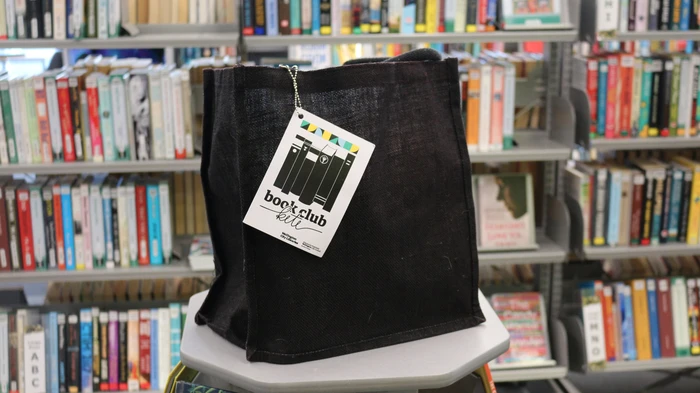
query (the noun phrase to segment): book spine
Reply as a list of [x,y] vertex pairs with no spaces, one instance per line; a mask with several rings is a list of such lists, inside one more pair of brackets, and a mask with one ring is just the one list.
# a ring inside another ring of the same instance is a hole
[[150,184],[146,186],[147,198],[148,230],[150,257],[150,265],[162,265],[163,263],[161,231],[160,208],[160,202],[158,185],[154,184]]
[[[332,26],[331,16],[332,12],[332,5],[331,0],[320,0],[319,5],[319,12],[317,12],[319,19],[318,28],[321,35],[331,35],[333,31]],[[277,0],[271,0],[276,3]]]
[[125,81],[118,76],[114,76],[110,78],[113,117],[114,144],[115,150],[115,160],[131,160],[129,148],[129,133],[127,123],[127,108],[125,86]]
[[137,232],[137,220],[136,197],[135,187],[132,183],[126,185],[126,206],[128,229],[128,253],[130,266],[139,266],[139,246],[138,242],[139,240]]
[[76,393],[80,391],[81,374],[80,363],[81,359],[80,354],[80,328],[78,315],[74,314],[68,315],[66,347],[66,383],[69,393]]
[[153,158],[157,160],[160,159],[165,159],[166,155],[165,152],[163,122],[162,97],[161,94],[161,78],[157,75],[153,75],[149,78],[150,102],[151,108],[152,146]]
[[244,35],[254,35],[254,30],[253,26],[254,22],[254,0],[242,0],[243,10],[243,27],[242,31]]
[[11,106],[15,111],[13,114],[13,122],[15,134],[14,134],[18,160],[21,163],[28,164],[32,162],[31,157],[31,152],[28,148],[25,134],[26,130],[26,111],[24,101],[24,94],[19,94],[18,82],[14,80],[10,82],[10,88]]
[[111,219],[112,229],[114,262],[116,266],[129,267],[129,260],[121,252],[121,244],[119,223],[120,219],[120,215],[125,213],[119,210],[119,200],[118,195],[119,191],[117,185],[110,186],[111,196]]
[[103,222],[105,245],[105,263],[108,268],[111,268],[115,266],[114,253],[114,243],[113,232],[112,215],[111,192],[110,186],[108,184],[104,184],[101,189],[102,197],[102,206]]
[[586,91],[589,103],[590,116],[590,137],[594,138],[598,135],[597,126],[598,90],[598,61],[594,58],[589,58],[585,60],[586,66]]
[[663,67],[664,61],[661,59],[654,59],[650,68],[652,73],[651,93],[649,103],[649,125],[648,132],[642,134],[642,137],[655,137],[659,135],[661,90],[663,89],[662,82]]
[[84,249],[84,241],[82,219],[82,208],[80,186],[79,184],[75,184],[71,189],[71,203],[72,211],[73,237],[75,261],[75,270],[85,270]]
[[36,229],[34,230],[33,237],[34,265],[37,270],[47,270],[48,264],[46,241],[44,227],[43,201],[41,189],[39,186],[32,186],[30,190],[30,199],[29,203],[30,207],[31,227]]
[[18,370],[19,366],[18,355],[18,337],[16,321],[16,313],[12,313],[8,315],[8,324],[9,360],[8,364],[9,366],[9,389],[10,393],[19,393],[19,379]]
[[107,391],[117,391],[119,388],[119,358],[120,354],[119,349],[119,319],[117,311],[109,311],[108,316],[109,321],[108,332],[108,370],[109,368],[108,377],[108,389],[100,389]]
[[99,184],[94,184],[90,186],[90,210],[92,214],[90,215],[91,223],[91,233],[92,259],[93,257],[92,264],[95,268],[106,266],[106,259],[104,218],[102,200],[102,192]]
[[678,130],[679,108],[680,88],[681,60],[680,56],[674,56],[673,61],[673,65],[674,67],[672,72],[670,104],[669,125],[669,136],[678,136]]
[[479,126],[480,104],[480,84],[481,72],[477,65],[473,65],[468,71],[467,99],[466,118],[466,137],[468,150],[472,152],[477,150],[479,145]]
[[671,171],[672,175],[670,197],[670,207],[668,229],[668,242],[674,242],[678,241],[679,231],[679,224],[681,212],[681,198],[683,190],[683,179],[684,173],[680,170],[676,168]]
[[97,0],[97,19],[96,23],[97,37],[99,39],[105,39],[109,38],[109,7],[108,0]]
[[98,87],[100,122],[100,128],[102,133],[104,161],[115,161],[114,133],[112,108],[111,91],[108,77],[98,79]]
[[671,30],[680,30],[680,26],[681,4],[681,0],[673,0],[673,2],[671,10]]
[[115,1],[108,2],[109,6],[108,13],[108,32],[109,38],[114,38],[120,35],[122,17],[121,16],[121,8],[119,2]]
[[618,66],[619,56],[615,55],[610,55],[608,58],[607,91],[605,127],[605,138],[611,139],[619,137],[619,128],[617,128],[617,121],[618,117],[617,110],[619,106],[618,100],[619,78],[619,64]]
[[[402,0],[389,0],[388,9],[388,23],[389,33],[399,33],[401,30],[401,17],[404,1]],[[351,2],[348,0],[344,0],[340,2],[341,6],[341,19],[342,21],[341,34],[349,34],[349,29],[346,27],[351,27],[351,11],[350,6]],[[464,20],[461,31],[464,31],[466,21]],[[466,2],[463,8],[466,9]],[[463,13],[461,15],[465,16]]]
[[670,135],[670,126],[671,100],[673,81],[674,64],[673,59],[666,59],[664,67],[664,72],[661,80],[662,84],[661,85],[662,87],[660,91],[661,95],[659,101],[660,108],[659,111],[659,129],[661,137],[666,137]]
[[514,123],[515,105],[515,90],[516,84],[515,71],[515,67],[511,65],[506,67],[505,76],[505,91],[503,117],[503,150],[509,150],[513,148]]
[[5,365],[0,370],[0,391],[3,393],[8,393],[10,389],[9,362],[9,338],[9,318],[7,312],[0,312],[0,364]]
[[33,78],[37,117],[39,129],[40,151],[43,163],[51,163],[52,161],[51,132],[49,122],[47,103],[46,91],[44,87],[44,79],[41,75]]
[[291,35],[291,27],[290,23],[291,13],[291,0],[280,0],[278,5],[279,25],[278,29],[280,35]]
[[158,374],[159,376],[159,386],[163,386],[167,385],[168,376],[171,369],[171,362],[170,325],[171,327],[170,318],[170,312],[169,308],[158,308],[158,328],[159,346],[158,350],[159,366]]
[[266,31],[265,26],[266,26],[265,17],[265,0],[254,0],[254,35],[266,35]]
[[90,309],[91,314],[92,346],[91,368],[92,370],[92,388],[94,392],[100,392],[100,349],[101,351],[100,339],[99,308],[93,307],[95,308]]
[[671,300],[670,281],[668,278],[659,278],[657,281],[657,288],[658,306],[657,304],[658,315],[660,347],[661,356],[665,358],[670,357],[675,357],[676,353],[675,348],[673,320]]
[[402,9],[401,24],[400,32],[403,34],[410,34],[415,33],[417,28],[416,26],[417,4],[417,0],[404,0],[404,5]]
[[654,191],[654,179],[651,173],[647,172],[645,176],[645,192],[641,228],[641,245],[647,245],[651,244],[651,231],[653,218],[652,217],[653,213]]
[[90,185],[87,181],[83,181],[80,185],[80,189],[79,202],[81,206],[81,220],[83,239],[83,257],[85,268],[90,269],[94,269],[92,242],[93,238],[92,233],[93,229],[92,221],[90,191]]
[[[174,133],[174,139],[175,159],[182,159],[186,158],[185,136],[183,111],[175,109],[172,114]],[[177,74],[171,76],[171,87],[173,103],[175,108],[180,108],[179,104],[183,102],[181,81],[179,75]]]
[[620,56],[620,79],[619,114],[619,132],[621,137],[630,137],[632,128],[631,124],[632,102],[634,82],[635,60],[632,55],[623,55]]
[[64,160],[67,162],[72,162],[77,159],[73,137],[73,128],[71,106],[70,93],[67,79],[62,79],[56,81],[57,87],[57,94],[61,124],[61,128],[63,147]]
[[[46,248],[48,256],[48,268],[52,270],[57,269],[56,238],[56,227],[54,215],[54,211],[53,190],[51,185],[46,185],[42,191],[41,211],[43,215],[44,233],[46,244]],[[2,210],[2,206],[0,206],[0,210]]]
[[606,359],[609,361],[614,361],[616,352],[615,343],[613,339],[614,335],[613,300],[612,287],[607,285],[603,287],[603,297],[602,302],[604,329],[605,327]]
[[10,248],[9,227],[9,219],[6,208],[7,202],[5,197],[4,199],[4,190],[0,189],[0,271],[12,271],[12,264]]
[[600,59],[598,62],[598,86],[597,109],[597,127],[596,127],[598,136],[602,137],[606,137],[606,126],[607,112],[606,114],[608,95],[608,59]]
[[180,361],[180,350],[181,328],[181,314],[180,305],[176,303],[172,303],[169,305],[170,317],[170,329],[171,357],[170,355],[171,363],[171,368],[175,368]]
[[635,336],[635,311],[633,308],[631,285],[624,285],[624,311],[623,334],[623,339],[626,347],[624,356],[625,360],[637,360],[637,346]]
[[175,148],[174,144],[175,138],[175,134],[173,120],[173,93],[171,80],[167,74],[164,74],[161,80],[163,119],[164,140],[165,150],[165,159],[175,159]]
[[689,211],[692,201],[690,200],[692,187],[693,173],[690,171],[685,171],[683,175],[680,216],[678,240],[679,242],[683,243],[687,242],[688,224]]
[[49,122],[50,135],[52,158],[53,161],[60,162],[64,161],[63,152],[62,127],[61,110],[59,105],[56,80],[54,76],[46,76],[45,81],[46,99]]
[[690,107],[693,100],[690,91],[692,84],[692,70],[693,68],[690,56],[685,56],[681,59],[680,74],[680,79],[678,103],[678,115],[677,136],[684,136],[689,134],[690,120]]
[[690,356],[690,331],[688,327],[689,316],[688,311],[688,293],[685,279],[681,277],[674,277],[672,280],[672,291],[671,289],[674,332],[676,355],[678,357]]
[[479,151],[489,151],[490,145],[490,136],[491,126],[490,121],[492,93],[492,66],[488,64],[481,65],[481,79],[479,128]]
[[492,88],[491,111],[491,130],[489,140],[489,149],[493,151],[503,150],[503,124],[504,100],[505,78],[505,69],[501,66],[494,66],[492,69]]
[[80,314],[80,343],[81,367],[80,380],[81,392],[92,392],[92,371],[93,373],[92,362],[93,343],[92,334],[92,314],[91,309],[81,309]]
[[127,381],[128,391],[138,391],[140,384],[140,361],[139,363],[140,352],[139,343],[140,345],[139,334],[139,314],[138,310],[129,310],[128,315],[128,321],[127,332],[128,336],[127,340],[128,372],[128,377]]
[[130,373],[129,360],[127,351],[128,331],[128,312],[119,312],[118,316],[119,326],[119,344],[118,356],[119,362],[119,384],[118,391],[127,391],[128,387],[128,381]]
[[659,323],[657,305],[657,300],[656,279],[646,279],[648,315],[648,323],[650,334],[652,358],[656,359],[661,358],[661,344],[659,330]]
[[149,242],[149,225],[148,220],[149,220],[146,186],[144,185],[137,185],[135,189],[136,219],[137,224],[138,248],[138,265],[150,265]]
[[438,12],[438,0],[426,0],[425,5],[426,8],[425,13],[425,17],[426,33],[436,33],[438,29],[437,30]]
[[24,368],[25,380],[25,388],[24,392],[29,393],[34,393],[45,392],[46,388],[46,378],[47,374],[46,365],[46,353],[45,332],[41,329],[37,330],[30,330],[25,333],[23,345],[25,356]]
[[7,150],[9,162],[15,164],[19,162],[19,159],[17,153],[17,147],[15,137],[15,132],[12,108],[12,102],[9,82],[5,79],[0,82],[0,100],[2,103],[2,114],[4,127],[5,129],[7,145]]
[[5,190],[5,195],[7,202],[8,230],[10,241],[10,251],[12,262],[12,270],[17,271],[22,270],[21,238],[20,236],[18,215],[16,199],[16,188],[9,186]]
[[56,183],[51,186],[52,199],[53,215],[55,230],[55,244],[57,268],[60,270],[66,270],[65,248],[64,235],[63,210],[62,207],[62,199],[61,184]]
[[669,239],[669,231],[671,215],[671,196],[673,177],[673,168],[667,168],[665,177],[662,181],[663,203],[661,214],[661,218],[659,239],[660,243],[666,243]]
[[425,33],[427,28],[426,23],[426,4],[427,0],[415,0],[415,11],[416,9],[415,18],[415,33]]
[[688,309],[688,326],[690,338],[690,352],[692,356],[700,355],[700,337],[698,333],[699,313],[699,301],[696,289],[696,278],[688,278],[687,283]]
[[672,0],[661,0],[661,8],[659,26],[660,24],[660,30],[671,30],[671,10]]
[[37,39],[39,38],[43,38],[43,17],[40,10],[41,4],[40,0],[26,0],[26,14],[25,19],[27,27],[27,38]]
[[109,312],[103,311],[99,313],[98,319],[99,325],[99,350],[96,352],[99,352],[99,373],[96,373],[98,384],[94,391],[109,391],[109,370],[110,372],[109,363],[109,345],[110,333]]
[[170,194],[170,188],[167,180],[165,180],[160,182],[158,186],[159,193],[160,223],[162,247],[162,256],[164,264],[169,264],[171,261],[173,247],[171,217]]
[[62,212],[63,234],[64,246],[65,252],[66,270],[76,270],[75,246],[74,239],[73,212],[71,186],[68,184],[61,185],[61,208]]
[[32,229],[31,210],[29,191],[28,189],[17,189],[17,203],[18,219],[23,262],[22,269],[26,271],[29,270],[36,270],[34,255],[33,233]]
[[193,129],[195,129],[193,112],[192,91],[190,80],[190,76],[188,72],[183,72],[181,75],[182,102],[184,122],[183,121],[184,131],[184,138],[186,157],[189,158],[194,158],[194,134]]
[[158,308],[149,309],[150,315],[150,341],[149,345],[150,353],[150,389],[160,389],[159,384],[159,378],[158,374],[159,368],[158,360],[159,350],[159,344],[158,335],[159,331],[158,324]]
[[608,174],[607,169],[601,168],[596,171],[595,180],[596,187],[595,196],[595,211],[593,229],[594,232],[593,237],[593,245],[598,246],[606,245],[606,217],[607,185],[607,180]]
[[292,35],[298,35],[302,34],[302,21],[301,0],[290,0],[290,29]]
[[687,244],[698,244],[698,235],[700,224],[700,203],[697,202],[700,201],[700,170],[696,170],[693,172],[691,196],[690,200],[687,230]]
[[612,212],[619,212],[621,207],[621,195],[622,191],[621,187],[622,175],[621,171],[610,171],[608,178],[608,187],[607,220],[607,229],[606,233],[607,245],[614,246],[618,245],[619,235],[619,214],[615,214]]
[[22,85],[22,92],[24,96],[24,102],[26,106],[25,110],[26,116],[26,127],[23,128],[28,132],[25,135],[31,157],[31,163],[38,164],[42,163],[42,158],[40,146],[38,123],[36,109],[36,102],[33,87],[32,78],[26,78]]
[[[118,247],[122,266],[127,267],[131,265],[131,262],[129,248],[129,226],[128,219],[129,219],[127,207],[127,187],[122,183],[117,189],[117,197],[113,199],[113,204],[116,200],[118,206],[117,210],[119,213],[118,218],[114,222],[118,227],[118,234],[119,242]],[[115,243],[115,251],[117,246]]]
[[88,104],[89,131],[92,144],[92,153],[93,161],[98,162],[103,162],[104,160],[102,136],[100,128],[99,97],[98,89],[96,80],[88,80],[86,85]]

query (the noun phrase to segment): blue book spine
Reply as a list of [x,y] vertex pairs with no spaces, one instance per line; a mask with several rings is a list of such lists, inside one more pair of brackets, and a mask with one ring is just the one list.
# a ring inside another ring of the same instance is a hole
[[73,25],[74,21],[73,16],[73,0],[65,0],[65,7],[66,15],[65,19],[66,25],[66,37],[70,39],[71,38],[75,38],[73,32]]
[[625,286],[624,303],[624,312],[622,324],[624,346],[626,346],[626,360],[637,360],[637,355],[634,325],[634,318],[631,294],[631,289],[629,286]]
[[680,216],[681,200],[683,188],[683,172],[678,169],[674,169],[673,172],[670,201],[671,199],[671,204],[669,217],[668,238],[669,243],[677,241],[678,237]]
[[685,31],[689,30],[689,28],[691,1],[689,0],[682,0],[681,4],[680,21],[680,30]]
[[64,235],[64,246],[65,252],[66,270],[75,270],[76,266],[75,267],[74,239],[74,235],[72,205],[71,185],[61,185],[61,204]]
[[486,16],[487,20],[487,25],[496,25],[497,11],[497,6],[498,0],[488,0],[487,7],[487,12]]
[[92,360],[93,343],[92,332],[92,310],[89,308],[85,308],[80,310],[80,354],[81,361],[80,365],[81,373],[81,384],[83,393],[92,392],[93,381],[92,376],[93,367]]
[[279,34],[278,10],[278,0],[266,0],[266,5],[265,9],[266,13],[266,31],[268,36],[275,36]]
[[416,6],[415,2],[410,2],[406,1],[402,11],[400,32],[403,34],[415,34],[415,24]]
[[321,17],[320,0],[312,0],[312,35],[320,35]]
[[651,339],[652,355],[653,359],[661,358],[661,347],[659,326],[657,304],[657,296],[655,287],[656,283],[656,279],[647,279],[647,294],[648,308],[650,332]]
[[159,377],[158,373],[159,365],[159,360],[158,356],[159,354],[158,323],[158,313],[159,311],[156,307],[151,310],[151,377],[150,381],[152,390],[164,390],[159,387]]
[[[108,267],[114,264],[114,251],[113,232],[112,211],[111,194],[103,190],[102,195],[103,218],[105,239],[105,260]],[[108,190],[110,186],[106,184],[102,186]]]
[[619,238],[619,215],[614,212],[620,212],[621,198],[621,177],[622,175],[620,171],[611,171],[608,180],[609,197],[608,204],[608,219],[607,240],[608,244],[612,246],[617,245]]
[[163,260],[160,221],[160,209],[158,184],[147,184],[147,200],[148,222],[149,249],[150,253],[150,261],[151,265],[163,265]]
[[58,347],[59,343],[58,328],[58,316],[57,312],[49,312],[48,317],[49,323],[48,327],[49,333],[49,339],[46,344],[48,349],[49,356],[48,360],[49,364],[48,368],[49,372],[48,379],[50,386],[48,390],[49,393],[59,393],[59,370]]
[[170,331],[171,335],[170,339],[171,343],[171,369],[175,367],[179,363],[180,359],[180,351],[181,329],[181,313],[180,304],[174,303],[169,305],[171,326]]
[[603,137],[605,136],[606,120],[607,96],[607,83],[608,65],[606,59],[599,60],[598,85],[598,91],[597,104],[598,108],[597,113],[598,118],[597,125],[597,132],[598,136]]
[[293,34],[301,34],[301,0],[290,0],[290,28]]

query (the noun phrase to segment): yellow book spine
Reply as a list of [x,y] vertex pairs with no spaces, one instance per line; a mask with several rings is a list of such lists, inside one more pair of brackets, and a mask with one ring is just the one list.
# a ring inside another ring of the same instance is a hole
[[688,219],[687,240],[687,244],[698,244],[698,233],[700,229],[700,167],[695,167],[693,174],[691,198]]
[[437,22],[438,9],[437,0],[426,0],[426,33],[437,33]]
[[469,80],[468,83],[467,100],[466,133],[467,145],[470,150],[477,150],[479,139],[479,125],[480,103],[480,68],[471,68],[468,73]]
[[631,283],[632,289],[632,293],[634,320],[635,339],[637,350],[638,360],[648,360],[652,358],[650,331],[649,328],[649,320],[647,296],[646,288],[644,280],[633,280]]

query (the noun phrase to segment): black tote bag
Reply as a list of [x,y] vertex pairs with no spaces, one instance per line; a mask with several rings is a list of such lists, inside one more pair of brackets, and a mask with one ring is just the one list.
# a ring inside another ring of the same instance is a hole
[[247,211],[294,112],[294,85],[286,68],[237,67],[204,71],[204,135],[201,173],[215,258],[216,278],[195,320],[210,327],[215,333],[246,350],[248,360],[283,364],[305,362],[405,342],[472,327],[485,321],[478,302],[478,262],[470,166],[460,108],[457,59],[442,60],[435,50],[421,50],[383,61],[356,62],[333,68],[298,73],[297,79],[302,108],[376,145],[373,155],[335,235],[321,259],[241,223]]

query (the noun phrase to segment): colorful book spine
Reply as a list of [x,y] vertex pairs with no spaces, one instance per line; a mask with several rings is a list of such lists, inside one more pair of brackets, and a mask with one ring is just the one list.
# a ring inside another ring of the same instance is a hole
[[70,183],[63,183],[61,186],[61,205],[63,229],[63,237],[65,253],[66,266],[66,270],[76,270],[75,248],[73,222],[73,214],[71,188]]
[[127,381],[127,385],[128,391],[138,391],[140,386],[140,371],[139,366],[140,350],[139,346],[140,342],[139,331],[139,310],[128,310],[127,341],[128,372]]
[[270,36],[274,36],[279,35],[279,30],[278,11],[277,0],[266,0],[265,8],[266,16],[266,35]]
[[67,162],[72,162],[76,160],[76,153],[73,138],[73,127],[70,95],[68,78],[64,76],[56,79],[57,90],[57,94],[59,109],[59,116],[61,120],[61,128],[64,160]]
[[608,177],[608,201],[607,240],[607,245],[614,246],[618,244],[619,236],[619,228],[620,226],[618,214],[612,214],[612,212],[619,212],[621,207],[622,181],[622,171],[618,170],[611,170]]
[[42,163],[42,157],[40,143],[38,118],[37,117],[37,107],[33,84],[33,78],[29,77],[24,80],[24,90],[28,129],[29,133],[27,134],[32,157],[32,163],[38,164]]
[[27,187],[22,187],[17,190],[17,207],[19,228],[22,257],[22,266],[23,270],[35,270],[36,268],[34,256],[34,248],[30,199],[29,191]]
[[119,370],[118,374],[119,378],[119,384],[118,391],[127,391],[129,387],[128,383],[130,372],[129,360],[127,348],[128,334],[128,325],[129,317],[128,312],[119,312],[118,317],[119,324],[118,345],[119,349],[118,350]]
[[85,270],[84,249],[84,241],[82,221],[82,208],[80,186],[78,181],[71,189],[72,208],[73,218],[72,222],[73,224],[74,251],[75,259],[75,270]]
[[690,353],[694,356],[700,355],[700,333],[698,329],[700,314],[700,308],[698,296],[696,289],[696,278],[688,278],[687,283],[688,311],[688,321],[687,323],[689,331],[690,345]]
[[152,350],[151,345],[151,318],[150,309],[139,310],[139,329],[138,333],[139,339],[139,386],[141,390],[149,390],[151,387],[151,354]]
[[158,371],[159,373],[159,344],[158,311],[157,307],[150,310],[150,359],[151,359],[150,366],[150,389],[160,389]]
[[111,91],[109,80],[107,76],[97,78],[99,104],[100,122],[100,129],[102,133],[104,161],[114,161],[116,158],[115,153],[114,132]]
[[90,76],[86,81],[86,88],[88,104],[88,120],[89,132],[92,145],[92,153],[93,161],[98,162],[103,162],[104,158],[102,136],[100,125],[101,121],[101,117],[99,107],[99,95],[97,83],[97,78]]
[[417,14],[416,5],[416,0],[405,0],[402,10],[400,33],[405,34],[413,34],[416,30],[416,12]]
[[140,184],[135,187],[136,218],[137,228],[138,258],[138,264],[142,266],[150,264],[149,243],[149,220],[147,196],[145,185]]
[[671,83],[670,109],[669,120],[669,135],[674,137],[678,135],[679,106],[680,90],[681,59],[680,56],[673,56],[673,67]]
[[81,206],[81,222],[83,238],[83,260],[86,269],[93,269],[94,265],[92,245],[93,238],[92,233],[93,229],[92,225],[90,191],[91,185],[89,179],[92,178],[88,178],[80,183],[80,198],[79,198]]
[[59,337],[58,312],[48,312],[48,325],[43,327],[48,330],[47,349],[50,373],[50,376],[48,380],[50,389],[49,392],[54,393],[60,391],[60,378],[61,378],[59,370]]
[[2,113],[3,123],[5,131],[7,143],[7,150],[9,162],[13,164],[18,163],[17,147],[16,142],[12,106],[12,102],[10,92],[10,85],[8,79],[0,79],[0,99],[2,107]]
[[92,378],[93,373],[92,358],[93,347],[92,330],[92,311],[90,308],[80,309],[80,350],[81,376],[80,380],[83,393],[93,391]]
[[607,97],[605,115],[605,137],[610,139],[619,137],[618,119],[619,120],[617,111],[619,107],[618,92],[620,87],[619,80],[619,55],[609,55],[607,59],[608,66],[607,83]]
[[606,132],[607,109],[608,95],[608,59],[600,59],[598,62],[598,82],[597,113],[597,134],[601,137],[607,137]]
[[108,360],[109,368],[109,386],[108,390],[113,391],[117,391],[119,387],[119,319],[117,311],[109,311],[108,319],[109,317],[109,362]]
[[138,266],[140,261],[140,250],[137,226],[136,188],[133,181],[129,180],[126,185],[126,212],[128,224],[128,251],[130,266]]
[[105,263],[108,268],[112,268],[115,266],[114,255],[114,244],[113,231],[112,214],[111,191],[109,184],[105,183],[102,187],[102,202],[103,224],[105,239]]
[[171,362],[171,368],[175,368],[180,361],[180,351],[181,329],[181,314],[180,305],[176,303],[172,303],[169,305],[170,317],[170,332],[171,354],[170,358]]
[[147,202],[148,224],[148,230],[150,257],[150,265],[163,265],[162,245],[160,211],[160,193],[157,184],[147,184]]
[[656,281],[655,279],[647,279],[646,282],[649,323],[648,321],[650,333],[651,343],[652,358],[656,359],[661,357],[661,339],[659,329],[659,319],[657,307],[658,302],[657,298]]
[[620,62],[619,73],[620,78],[619,83],[619,110],[618,114],[619,120],[619,133],[621,137],[627,137],[631,136],[632,130],[631,120],[635,67],[635,59],[632,55],[622,54],[619,59]]
[[670,200],[670,206],[668,224],[668,242],[674,242],[678,241],[680,216],[681,210],[681,199],[683,191],[684,173],[678,168],[671,168],[671,175]]
[[505,83],[505,68],[499,65],[494,65],[492,69],[492,92],[491,115],[491,130],[489,142],[489,149],[493,151],[503,150],[503,122]]
[[61,111],[59,104],[57,93],[56,75],[49,73],[45,76],[45,82],[47,109],[49,118],[50,134],[52,157],[53,161],[60,162],[64,161],[63,150],[62,123],[60,115]]
[[43,163],[49,163],[53,161],[51,142],[51,131],[49,123],[49,117],[47,105],[47,97],[45,88],[44,77],[40,75],[33,77],[33,80],[36,106],[36,110],[39,132],[40,154]]
[[[603,313],[606,342],[606,359],[609,361],[614,361],[616,357],[616,343],[614,339],[615,335],[614,331],[613,300],[613,291],[611,286],[605,285],[602,290],[603,294],[603,298],[601,302]],[[602,286],[602,283],[598,284]]]
[[[48,256],[48,268],[53,270],[58,268],[58,259],[56,249],[56,221],[54,212],[53,181],[49,181],[42,189],[42,210],[44,222],[44,234],[46,242],[46,248]],[[2,208],[0,205],[0,211]]]

